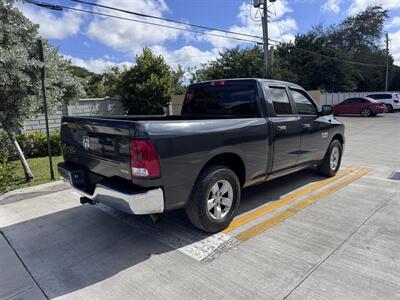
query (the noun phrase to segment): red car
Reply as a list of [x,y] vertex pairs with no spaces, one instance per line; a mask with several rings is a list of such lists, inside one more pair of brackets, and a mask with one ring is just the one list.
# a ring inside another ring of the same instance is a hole
[[360,115],[364,117],[368,117],[377,115],[377,114],[385,112],[386,108],[385,103],[377,101],[371,98],[365,97],[359,97],[355,98],[351,98],[347,99],[340,103],[334,106],[334,115]]

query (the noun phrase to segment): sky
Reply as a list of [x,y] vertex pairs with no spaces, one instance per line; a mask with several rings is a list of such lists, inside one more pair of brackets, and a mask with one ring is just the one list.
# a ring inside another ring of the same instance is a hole
[[[59,52],[67,58],[71,60],[72,64],[84,67],[93,72],[100,73],[109,65],[128,65],[135,62],[135,56],[141,53],[143,47],[149,47],[157,54],[163,55],[170,66],[175,69],[180,64],[184,69],[197,67],[217,57],[220,52],[238,45],[245,47],[255,43],[235,40],[145,24],[123,20],[119,20],[70,10],[55,11],[29,4],[18,3],[17,7],[31,20],[40,25],[39,34],[49,39],[52,45],[59,46]],[[313,27],[321,23],[325,25],[336,24],[348,16],[356,14],[370,5],[380,5],[389,11],[389,18],[385,24],[384,31],[389,33],[390,43],[390,52],[393,56],[396,64],[400,65],[400,0],[278,0],[270,5],[269,35],[271,39],[287,42],[293,40],[296,34],[307,32]],[[177,20],[184,22],[259,36],[263,35],[260,19],[260,12],[252,6],[252,0],[87,0],[87,1],[137,12]],[[77,3],[70,0],[41,0],[50,3],[57,4],[130,18],[145,20],[145,18]],[[148,21],[188,29],[188,25],[178,25],[156,20],[146,19]],[[253,38],[241,37],[246,39],[257,40]],[[207,30],[212,34],[217,32]]]

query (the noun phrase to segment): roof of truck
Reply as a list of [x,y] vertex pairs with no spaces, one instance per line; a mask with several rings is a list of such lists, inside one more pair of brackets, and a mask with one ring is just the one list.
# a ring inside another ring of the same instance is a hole
[[302,87],[294,83],[283,81],[270,79],[264,78],[228,78],[226,79],[222,79],[210,80],[198,82],[192,84],[190,85],[194,85],[208,83],[216,81],[236,81],[255,80],[260,81],[267,82],[270,84],[282,84],[290,86],[291,87],[304,89]]

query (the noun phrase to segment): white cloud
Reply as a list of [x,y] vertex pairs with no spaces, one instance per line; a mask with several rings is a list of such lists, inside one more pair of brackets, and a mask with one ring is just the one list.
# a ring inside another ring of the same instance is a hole
[[400,29],[399,31],[391,33],[389,33],[389,39],[391,40],[390,47],[390,52],[394,59],[396,65],[400,66]]
[[79,32],[81,25],[83,21],[83,15],[73,11],[68,11],[63,13],[59,16],[57,16],[45,8],[38,8],[28,4],[22,4],[18,3],[16,6],[23,14],[33,22],[40,25],[39,32],[43,37],[51,39],[63,39]]
[[387,20],[389,21],[385,27],[387,29],[393,28],[400,27],[400,17],[395,17],[392,19]]
[[200,65],[214,59],[218,56],[221,49],[215,48],[208,51],[203,51],[195,47],[191,46],[185,46],[179,49],[171,51],[162,46],[155,46],[151,49],[155,54],[162,55],[165,59],[168,64],[174,69],[178,68],[178,65],[182,65],[183,69],[192,68]]
[[336,14],[340,12],[340,4],[341,0],[328,0],[322,5],[321,10],[322,12],[329,13],[334,13]]
[[353,0],[348,10],[349,14],[355,14],[366,9],[368,6],[372,6],[376,5],[381,6],[385,9],[391,9],[400,8],[400,1],[398,0]]
[[85,68],[90,71],[96,73],[102,73],[107,67],[116,65],[121,66],[129,66],[133,64],[133,63],[127,61],[118,63],[118,62],[113,61],[101,58],[95,58],[97,59],[92,58],[88,60],[86,60],[79,58],[74,57],[66,54],[62,54],[65,58],[71,60],[72,65],[79,66]]
[[[283,0],[272,5],[270,9],[271,15],[269,26],[269,38],[271,39],[288,42],[294,39],[294,35],[297,28],[297,23],[292,17],[283,18],[285,14],[291,12],[292,10],[289,6],[287,1]],[[229,31],[237,32],[257,36],[262,36],[262,26],[260,21],[254,20],[250,15],[250,3],[242,3],[239,8],[239,12],[238,17],[240,25],[234,25],[228,28]],[[214,47],[221,48],[230,48],[244,42],[220,37],[208,36],[203,36],[198,39],[209,41]],[[240,38],[253,40],[261,43],[260,39],[242,36],[236,36]],[[220,32],[210,31],[210,33],[221,34]],[[222,34],[226,36],[233,36],[228,34]]]
[[[187,32],[156,26],[123,20],[114,19],[106,17],[94,17],[90,23],[87,32],[89,37],[117,50],[128,52],[135,55],[141,52],[142,47],[159,45],[169,40],[175,40],[181,36],[187,36]],[[162,17],[164,13],[169,10],[164,0],[99,0],[98,3],[146,14],[156,15],[154,16]],[[160,24],[173,26],[175,27],[184,28],[187,26],[162,21],[147,19],[141,17],[128,15],[121,12],[113,12],[113,14],[127,18],[149,21]],[[106,12],[101,9],[96,9],[96,11]]]

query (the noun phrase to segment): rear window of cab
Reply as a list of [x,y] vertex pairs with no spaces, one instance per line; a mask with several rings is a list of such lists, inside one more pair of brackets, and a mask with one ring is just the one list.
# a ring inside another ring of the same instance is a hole
[[216,81],[206,85],[191,86],[186,93],[182,110],[182,115],[217,116],[232,116],[249,117],[258,115],[257,102],[257,88],[256,84],[251,82],[245,83],[237,83],[229,81]]

